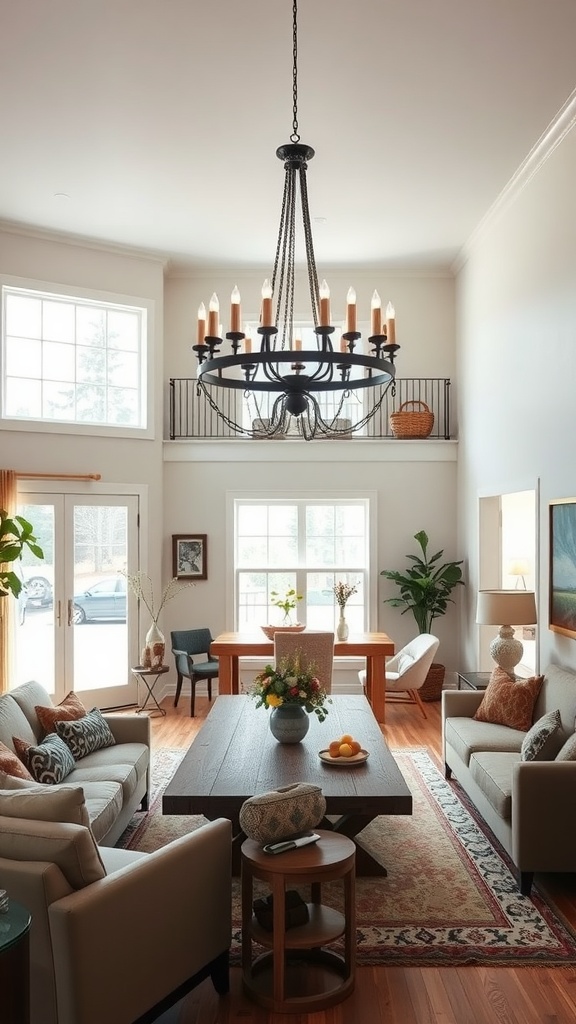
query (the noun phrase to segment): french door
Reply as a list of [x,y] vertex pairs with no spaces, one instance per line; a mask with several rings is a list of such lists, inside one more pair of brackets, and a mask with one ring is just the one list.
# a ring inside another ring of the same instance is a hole
[[87,707],[113,708],[134,704],[137,698],[136,681],[129,668],[138,663],[138,628],[136,600],[127,587],[124,572],[133,573],[138,567],[139,495],[25,493],[20,496],[19,513],[31,522],[45,557],[42,563],[26,552],[22,563],[23,595],[19,603],[15,650],[15,671],[18,684],[33,678],[43,684],[57,703],[71,690],[75,691]]

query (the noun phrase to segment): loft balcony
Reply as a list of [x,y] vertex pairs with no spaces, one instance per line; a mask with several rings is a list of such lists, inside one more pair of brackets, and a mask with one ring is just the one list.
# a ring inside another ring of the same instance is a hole
[[[451,440],[453,436],[451,423],[450,392],[451,380],[444,378],[395,378],[394,395],[391,388],[386,391],[380,407],[361,433],[347,435],[356,440],[392,439],[396,436],[391,426],[390,415],[399,411],[421,413],[427,408],[433,415],[434,421],[428,437],[434,440]],[[169,394],[169,436],[171,440],[246,440],[247,435],[237,432],[223,420],[197,388],[196,378],[171,378]],[[259,401],[258,408],[249,410],[243,392],[223,387],[211,389],[214,401],[230,420],[238,421],[245,415],[243,424],[247,430],[257,428],[258,420],[265,420],[269,412],[267,397]],[[368,410],[366,402],[379,402],[380,390],[375,388],[375,394],[366,391],[360,400],[354,394],[339,411],[337,401],[330,405],[333,395],[323,399],[322,410],[326,421],[338,416],[340,428],[343,420],[355,422],[363,417]],[[288,434],[282,436],[296,440],[300,438],[296,419]],[[419,429],[422,425],[422,417],[415,417],[413,423]]]

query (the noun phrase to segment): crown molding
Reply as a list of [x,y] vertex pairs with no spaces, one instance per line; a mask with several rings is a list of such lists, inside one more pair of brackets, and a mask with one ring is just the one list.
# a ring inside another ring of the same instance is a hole
[[103,241],[84,236],[38,228],[15,222],[0,220],[0,232],[30,238],[41,241],[64,244],[100,252],[153,262],[161,264],[164,273],[169,264],[170,258],[168,254],[158,251],[137,248],[117,243]]
[[459,272],[488,232],[508,208],[516,201],[523,191],[570,132],[576,123],[576,88],[571,94],[503,189],[474,230],[458,254],[452,265],[454,275]]

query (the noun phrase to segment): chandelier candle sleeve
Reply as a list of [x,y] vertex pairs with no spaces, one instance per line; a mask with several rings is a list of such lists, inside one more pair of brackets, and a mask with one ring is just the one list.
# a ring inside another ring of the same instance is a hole
[[213,293],[209,304],[208,327],[208,337],[218,337],[219,319],[219,302],[216,293]]
[[381,300],[377,291],[375,290],[372,297],[371,304],[371,333],[373,336],[377,336],[381,335],[382,321],[381,317],[382,313],[381,306]]
[[244,349],[245,353],[251,353],[252,351],[252,341],[251,337],[247,336],[246,336],[244,340]]
[[356,293],[353,287],[350,287],[347,294],[346,333],[355,333],[357,330],[357,318]]
[[302,350],[302,340],[299,336],[294,339],[294,348],[297,352]]
[[261,326],[265,327],[272,326],[272,289],[269,281],[267,278],[262,287]]
[[206,309],[204,303],[202,302],[199,307],[198,311],[197,330],[197,343],[201,345],[204,341],[206,333]]
[[230,331],[236,333],[240,333],[241,312],[240,301],[240,294],[236,285],[231,293],[231,322]]
[[319,292],[320,300],[320,326],[330,326],[330,291],[326,281],[324,279],[320,286]]
[[388,302],[386,309],[386,324],[387,344],[395,344],[395,309],[391,302]]

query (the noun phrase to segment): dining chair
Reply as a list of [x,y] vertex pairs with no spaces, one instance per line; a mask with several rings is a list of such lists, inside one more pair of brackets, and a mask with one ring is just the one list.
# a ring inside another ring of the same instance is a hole
[[[212,700],[212,679],[217,678],[219,669],[218,659],[210,657],[210,645],[213,640],[209,627],[171,632],[172,653],[174,654],[177,673],[177,682],[174,706],[177,707],[184,677],[189,678],[191,683],[191,706],[190,715],[194,718],[195,706],[195,689],[197,681],[207,681],[208,699]],[[198,662],[194,660],[194,656],[206,654],[206,660]]]
[[[426,710],[418,691],[424,683],[439,645],[439,639],[433,635],[424,633],[417,636],[412,640],[394,656],[386,662],[386,701],[405,703],[414,703],[418,705],[424,717],[427,718]],[[362,686],[366,685],[366,671],[362,670],[358,673]]]
[[332,684],[332,673],[334,650],[334,632],[317,632],[307,631],[296,633],[281,632],[274,635],[274,655],[276,663],[282,659],[290,659],[298,655],[303,668],[313,668],[322,685],[327,692],[331,692]]

